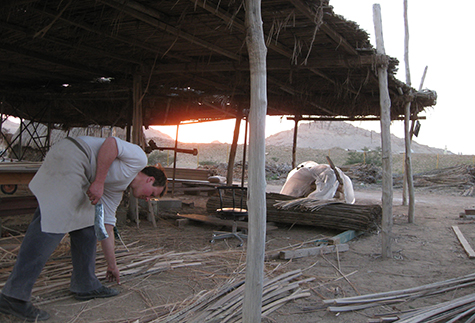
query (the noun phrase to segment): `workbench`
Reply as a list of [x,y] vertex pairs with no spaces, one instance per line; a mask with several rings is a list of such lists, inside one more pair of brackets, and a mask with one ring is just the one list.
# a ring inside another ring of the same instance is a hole
[[41,162],[0,162],[0,185],[15,185],[28,184],[36,173],[41,165]]
[[[28,185],[31,180],[38,170],[41,165],[41,162],[0,162],[0,185],[2,185],[2,191],[7,188],[9,189],[14,188],[9,194],[13,194],[16,190],[16,185]],[[6,216],[28,214],[33,213],[38,205],[36,198],[32,195],[26,196],[14,196],[2,195],[0,198],[0,217]]]

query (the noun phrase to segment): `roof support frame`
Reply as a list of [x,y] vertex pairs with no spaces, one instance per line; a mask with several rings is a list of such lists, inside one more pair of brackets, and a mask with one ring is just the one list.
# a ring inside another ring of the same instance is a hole
[[138,10],[144,10],[143,6],[132,8],[133,0],[99,0],[100,2],[119,10],[143,22],[161,29],[166,32],[189,41],[203,47],[237,61],[245,59],[239,55],[232,53],[217,46],[200,39],[190,34],[184,32],[174,27],[159,20],[161,17],[153,11],[142,12]]
[[[214,8],[209,5],[209,1],[206,2],[202,0],[190,0],[190,1],[204,9],[220,18],[224,21],[230,26],[236,27],[238,29],[243,32],[245,32],[246,28],[243,22],[233,16],[226,13],[222,10],[218,8]],[[286,57],[286,58],[293,59],[294,56],[292,51],[284,46],[274,41],[266,43],[268,49],[272,50]],[[321,71],[320,71],[315,67],[311,68],[307,68],[315,74],[333,83],[336,83],[331,78]],[[297,66],[306,67],[306,64],[302,65],[296,65]]]

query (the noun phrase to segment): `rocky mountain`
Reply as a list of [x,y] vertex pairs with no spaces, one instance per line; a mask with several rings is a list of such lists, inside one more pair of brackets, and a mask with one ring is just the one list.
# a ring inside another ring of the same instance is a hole
[[[374,149],[381,146],[381,137],[380,133],[357,127],[345,122],[318,121],[320,122],[303,123],[299,125],[297,141],[297,147],[303,148],[324,149],[339,148],[358,151],[365,148]],[[283,131],[266,138],[266,145],[279,146],[292,146],[293,142],[293,129],[291,130]],[[413,140],[412,147],[412,153],[418,153],[433,154],[444,153],[444,150],[419,144]],[[405,149],[404,139],[391,135],[391,148],[394,153],[403,153]]]

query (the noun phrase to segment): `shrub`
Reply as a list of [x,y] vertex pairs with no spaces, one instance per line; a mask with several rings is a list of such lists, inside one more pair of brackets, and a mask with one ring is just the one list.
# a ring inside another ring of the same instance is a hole
[[173,163],[174,159],[174,157],[162,151],[154,150],[149,154],[148,159],[148,164],[150,165],[154,165],[158,163],[159,163],[163,166],[167,166]]
[[382,148],[378,147],[374,150],[370,150],[369,148],[365,147],[362,152],[349,152],[348,155],[345,165],[362,164],[372,164],[377,166],[381,166],[382,165],[381,154],[381,149]]
[[209,160],[205,161],[201,161],[200,160],[199,165],[204,166],[208,166],[217,165],[217,162],[216,161],[212,161]]

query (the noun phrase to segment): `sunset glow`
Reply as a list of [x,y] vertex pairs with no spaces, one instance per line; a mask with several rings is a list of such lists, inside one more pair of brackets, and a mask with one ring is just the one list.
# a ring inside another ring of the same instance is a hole
[[[186,143],[210,143],[214,141],[217,141],[221,143],[230,143],[232,142],[235,125],[235,119],[228,119],[230,120],[208,122],[193,124],[179,126],[178,141]],[[265,136],[267,137],[273,134],[283,131],[293,129],[294,125],[294,121],[288,120],[284,117],[267,117],[266,122],[266,127]],[[152,128],[166,134],[175,139],[176,133],[176,126],[152,126]],[[241,125],[239,143],[244,142],[245,124],[242,120]]]

